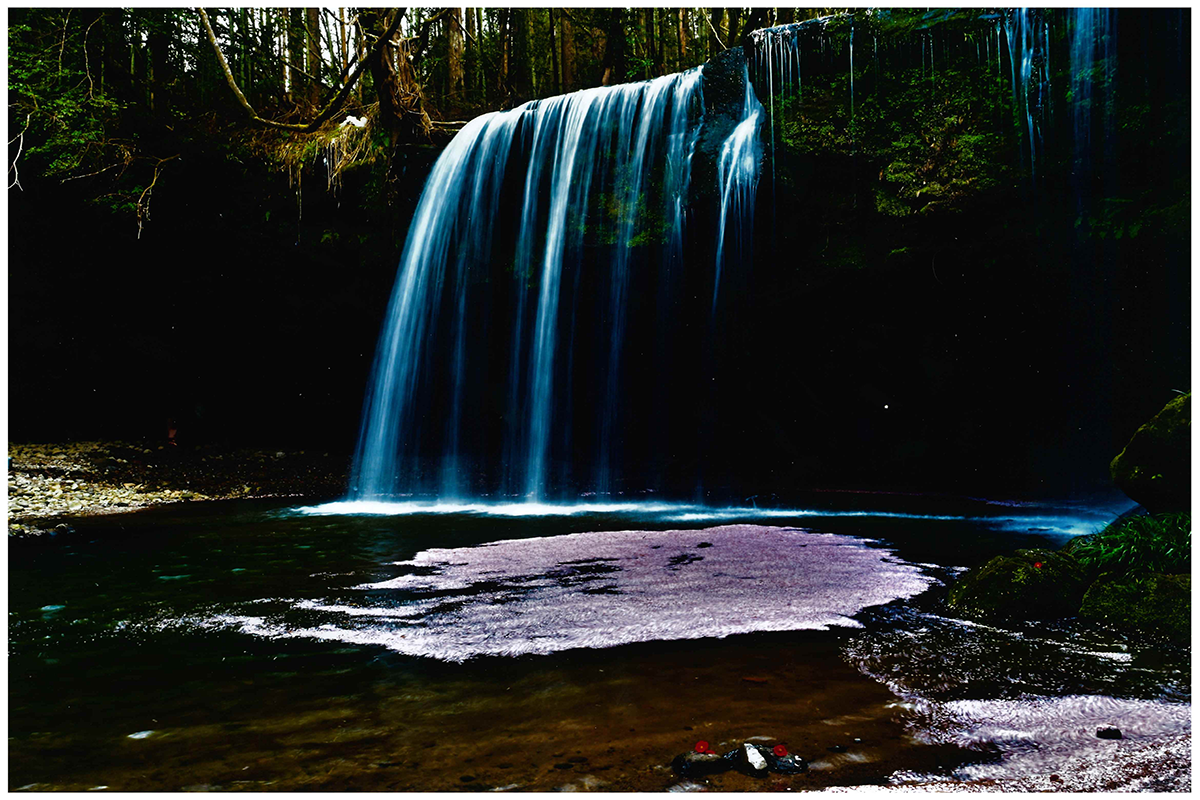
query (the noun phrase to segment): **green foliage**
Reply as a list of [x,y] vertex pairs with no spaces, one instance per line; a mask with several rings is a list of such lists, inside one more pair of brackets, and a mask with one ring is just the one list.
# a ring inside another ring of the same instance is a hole
[[[908,64],[893,56],[884,67],[867,57],[855,70],[855,100],[852,114],[850,75],[842,70],[806,76],[802,92],[789,88],[778,93],[775,103],[777,133],[785,150],[818,157],[845,156],[876,165],[870,172],[880,176],[873,192],[878,213],[899,217],[935,211],[958,212],[994,189],[1012,186],[1017,178],[1012,168],[1011,147],[1004,126],[998,126],[996,110],[1010,103],[1006,86],[987,75],[987,68],[971,61],[941,66],[935,75],[918,61]],[[894,16],[890,27],[899,30],[929,23],[925,14]]]
[[1080,540],[1072,548],[1072,553],[1080,563],[1094,571],[1179,573],[1190,571],[1190,516],[1184,512],[1149,516],[1129,517],[1114,523],[1097,535]]
[[[33,10],[28,13],[26,22],[10,25],[8,46],[9,74],[10,128],[25,135],[25,154],[41,165],[43,174],[62,179],[122,162],[127,165],[134,148],[134,142],[112,138],[124,105],[97,86],[86,57],[81,31],[71,27],[69,11],[41,10],[35,21]],[[56,42],[50,38],[49,31],[55,29],[61,37]]]

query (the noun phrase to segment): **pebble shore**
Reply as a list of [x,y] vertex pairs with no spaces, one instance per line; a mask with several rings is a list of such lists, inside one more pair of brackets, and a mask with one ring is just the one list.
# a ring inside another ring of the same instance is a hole
[[8,534],[26,536],[70,528],[66,517],[124,512],[161,504],[210,500],[303,495],[318,498],[334,498],[344,491],[348,459],[344,456],[300,451],[241,449],[116,441],[95,441],[52,444],[10,444],[7,477]]

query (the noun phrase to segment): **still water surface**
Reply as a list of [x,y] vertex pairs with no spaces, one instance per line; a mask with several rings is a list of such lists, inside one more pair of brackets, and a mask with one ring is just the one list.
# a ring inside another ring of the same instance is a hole
[[1029,761],[1028,737],[1040,738],[1043,755],[1084,745],[1072,737],[1098,719],[1120,719],[1132,738],[1187,731],[1190,699],[1186,654],[1074,623],[1009,630],[956,621],[940,604],[955,572],[1015,546],[1056,546],[1113,518],[1114,509],[1009,505],[938,498],[842,496],[777,510],[607,506],[515,511],[510,507],[354,509],[254,502],[216,503],[78,521],[71,535],[10,543],[10,790],[323,790],[550,789],[663,790],[681,783],[668,764],[702,738],[723,752],[746,740],[785,746],[813,763],[807,774],[759,779],[731,772],[711,780],[714,788],[737,790],[882,783],[906,775],[974,777],[1054,765]]

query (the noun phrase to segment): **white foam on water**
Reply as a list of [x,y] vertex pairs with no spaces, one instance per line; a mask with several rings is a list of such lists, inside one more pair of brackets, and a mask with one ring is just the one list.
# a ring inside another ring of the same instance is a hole
[[624,515],[634,519],[689,523],[815,518],[869,518],[973,522],[1015,533],[1049,533],[1072,536],[1095,533],[1117,515],[1104,512],[984,516],[976,515],[927,514],[878,510],[849,510],[798,508],[759,508],[751,506],[710,507],[699,504],[660,502],[594,502],[558,503],[459,501],[457,500],[420,500],[373,501],[346,500],[289,509],[282,513],[310,516],[401,516],[425,514],[455,514],[506,517],[542,517],[602,514]]
[[472,547],[428,549],[397,565],[416,570],[389,580],[360,584],[361,602],[341,596],[337,601],[293,600],[290,613],[225,613],[209,619],[206,625],[237,628],[247,633],[272,638],[303,637],[385,647],[401,653],[458,662],[478,656],[515,656],[661,640],[717,638],[749,632],[862,627],[853,617],[865,608],[920,594],[935,580],[864,539],[788,528],[732,525],[700,530],[594,532],[495,542]]
[[496,503],[444,501],[369,501],[347,500],[294,509],[296,513],[307,515],[347,515],[399,516],[417,514],[471,514],[512,517],[571,516],[582,514],[641,514],[652,515],[693,508],[698,506],[667,503],[581,503],[565,504],[520,502],[516,503],[500,502]]

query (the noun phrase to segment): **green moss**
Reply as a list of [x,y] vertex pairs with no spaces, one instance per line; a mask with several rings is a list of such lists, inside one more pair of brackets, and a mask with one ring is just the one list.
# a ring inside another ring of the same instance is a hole
[[1120,627],[1164,634],[1176,640],[1185,641],[1190,638],[1190,576],[1149,573],[1135,575],[1112,573],[1106,573],[1094,582],[1083,598],[1080,615]]
[[948,598],[949,605],[959,611],[974,615],[1040,619],[1075,615],[1086,587],[1087,573],[1074,558],[1067,554],[1041,549],[1017,550],[1012,556],[999,556],[960,577],[950,591]]
[[1154,512],[1187,511],[1190,506],[1190,393],[1175,398],[1150,420],[1139,428],[1126,446],[1109,465],[1114,483],[1132,499]]

